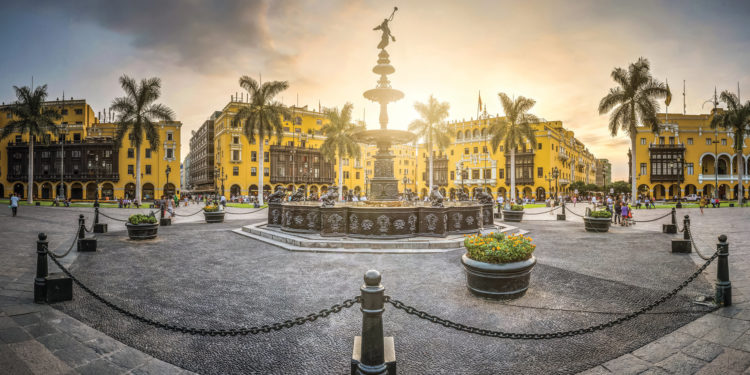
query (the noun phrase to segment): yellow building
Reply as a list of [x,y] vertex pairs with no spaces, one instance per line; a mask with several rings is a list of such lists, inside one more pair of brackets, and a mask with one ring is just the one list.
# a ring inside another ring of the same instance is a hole
[[[283,120],[283,136],[281,141],[274,136],[264,140],[263,165],[261,170],[260,165],[259,145],[255,141],[251,143],[244,135],[241,126],[233,127],[232,121],[241,107],[250,104],[233,97],[215,117],[214,124],[214,146],[215,174],[217,190],[229,199],[247,195],[256,196],[260,184],[260,173],[263,173],[263,191],[269,193],[279,186],[283,186],[292,191],[302,187],[307,193],[314,192],[319,193],[327,191],[329,186],[337,185],[338,177],[338,160],[327,161],[320,152],[320,148],[325,138],[320,130],[328,120],[323,113],[303,107],[290,107],[291,115]],[[356,193],[364,193],[365,170],[363,157],[343,160],[343,171],[344,191],[351,189]]]
[[[738,172],[739,163],[733,147],[735,135],[729,131],[710,128],[711,114],[690,115],[674,114],[658,114],[661,125],[659,133],[655,134],[649,128],[641,126],[637,129],[636,150],[637,175],[636,180],[639,193],[657,199],[673,198],[677,196],[695,195],[713,197],[716,192],[721,199],[737,199],[739,183]],[[747,148],[750,143],[746,136],[743,144],[745,164],[744,188],[747,192],[750,179],[747,174]]]
[[[578,181],[593,185],[596,181],[596,159],[580,140],[576,139],[573,131],[565,129],[560,121],[544,121],[533,125],[536,137],[536,144],[522,144],[516,151],[516,189],[518,197],[539,200],[545,199],[558,188],[559,194],[573,194],[568,188],[571,182]],[[495,197],[499,196],[509,197],[510,181],[510,156],[501,144],[496,151],[492,150],[488,129],[494,117],[488,117],[477,120],[449,122],[454,142],[445,150],[433,150],[434,183],[439,186],[443,195],[449,198],[456,196],[458,190],[462,189],[469,194],[477,187],[483,187]],[[425,145],[418,146],[418,191],[423,198],[427,194],[429,182],[428,169],[429,161]],[[559,172],[557,180],[551,177],[552,168],[557,168]]]
[[[98,195],[103,199],[112,199],[135,196],[135,165],[134,150],[128,139],[124,139],[119,150],[114,141],[115,124],[101,123],[85,99],[45,102],[45,106],[55,106],[63,117],[57,123],[62,133],[58,136],[50,135],[44,139],[35,139],[34,156],[34,181],[33,194],[38,199],[51,199],[62,194],[73,200],[92,200]],[[144,201],[162,195],[165,191],[179,193],[180,149],[180,122],[175,122],[159,123],[160,146],[158,151],[146,150],[148,141],[141,147],[142,175],[141,187]],[[28,160],[28,135],[18,134],[0,142],[0,159],[7,160],[7,171],[0,170],[0,195],[6,196],[12,191],[23,197],[27,196]],[[3,105],[0,109],[0,128],[13,118]],[[172,173],[167,184],[165,169],[170,166]]]

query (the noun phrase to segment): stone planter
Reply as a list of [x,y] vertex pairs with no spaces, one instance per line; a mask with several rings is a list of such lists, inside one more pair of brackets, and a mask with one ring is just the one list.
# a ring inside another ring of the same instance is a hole
[[204,214],[204,218],[206,223],[221,223],[224,221],[225,213],[224,211],[208,212],[204,211],[203,214]]
[[517,262],[501,264],[494,264],[481,262],[470,259],[464,254],[461,259],[466,275],[468,289],[476,296],[493,299],[509,299],[521,297],[526,293],[529,283],[531,271],[536,263],[536,259],[533,255],[530,259]]
[[159,225],[158,223],[150,224],[134,224],[126,223],[129,238],[133,240],[140,240],[153,239],[157,237],[157,233]]
[[584,216],[584,222],[585,230],[589,232],[608,232],[611,224],[611,218],[599,218]]
[[509,222],[521,222],[523,217],[524,211],[503,210],[503,220]]

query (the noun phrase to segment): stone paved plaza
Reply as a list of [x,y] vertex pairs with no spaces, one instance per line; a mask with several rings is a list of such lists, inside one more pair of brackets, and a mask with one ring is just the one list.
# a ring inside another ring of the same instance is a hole
[[[244,225],[264,221],[265,210],[250,215],[228,215],[225,224],[202,224],[202,215],[176,218],[173,226],[160,228],[158,240],[137,243],[128,240],[122,223],[108,219],[110,232],[99,236],[99,252],[73,253],[65,259],[72,272],[95,291],[123,307],[154,320],[200,328],[227,328],[268,324],[312,313],[358,295],[363,273],[372,268],[382,271],[386,294],[430,313],[472,326],[513,332],[538,333],[581,328],[611,320],[644,306],[680,284],[704,262],[698,256],[670,254],[670,236],[659,232],[665,220],[628,227],[613,227],[609,234],[586,233],[579,218],[569,213],[567,222],[557,222],[551,214],[529,215],[518,227],[529,231],[534,240],[538,260],[527,296],[510,302],[492,302],[473,297],[466,288],[459,251],[427,254],[351,254],[291,252],[230,232]],[[221,337],[192,336],[160,330],[116,313],[74,286],[74,300],[47,306],[32,303],[36,233],[47,232],[51,249],[67,250],[80,212],[93,219],[93,209],[24,207],[15,219],[5,212],[0,217],[4,240],[0,247],[0,369],[12,374],[41,373],[142,374],[184,373],[347,374],[353,338],[361,332],[361,315],[357,306],[305,325],[257,336]],[[540,341],[499,339],[470,335],[421,320],[386,305],[384,328],[386,336],[394,336],[399,370],[403,374],[592,373],[748,373],[750,365],[750,260],[749,209],[708,209],[703,216],[695,208],[678,211],[692,215],[693,231],[701,248],[713,252],[719,232],[729,236],[734,306],[712,312],[710,308],[693,302],[696,297],[712,294],[715,264],[679,294],[651,312],[618,326],[576,337]],[[666,210],[636,211],[638,220],[662,216]],[[111,217],[124,218],[136,210],[103,209]],[[200,209],[193,205],[177,212],[186,215]],[[583,213],[584,207],[578,204],[574,212]],[[529,214],[547,209],[530,209]],[[58,271],[50,262],[50,272]]]

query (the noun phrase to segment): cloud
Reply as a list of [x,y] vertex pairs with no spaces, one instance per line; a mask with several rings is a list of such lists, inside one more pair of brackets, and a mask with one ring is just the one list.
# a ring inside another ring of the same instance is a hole
[[[137,0],[106,2],[91,0],[74,0],[68,1],[44,0],[35,2],[33,6],[58,12],[73,21],[91,23],[104,29],[124,35],[130,39],[132,47],[147,52],[155,59],[170,60],[174,63],[209,73],[220,67],[240,63],[253,63],[257,66],[272,66],[279,62],[288,63],[293,56],[276,48],[270,23],[291,13],[289,1],[241,0],[203,1],[195,0]],[[238,56],[246,56],[240,61],[236,60]]]

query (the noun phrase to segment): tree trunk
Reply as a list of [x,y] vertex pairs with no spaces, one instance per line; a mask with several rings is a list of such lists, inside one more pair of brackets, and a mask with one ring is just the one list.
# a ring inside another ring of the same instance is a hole
[[343,158],[339,155],[338,186],[338,199],[341,201],[343,198],[343,170],[342,166],[343,162]]
[[739,179],[737,195],[737,203],[740,208],[742,204],[742,200],[744,197],[743,181],[744,169],[744,163],[743,156],[741,150],[737,153],[738,157],[738,177]]
[[259,185],[258,190],[258,202],[261,207],[264,203],[263,195],[264,189],[263,190],[264,183],[264,167],[265,163],[264,154],[264,140],[260,138],[259,143],[258,176]]
[[516,150],[515,145],[511,150],[510,172],[510,177],[511,187],[510,185],[511,193],[510,191],[511,204],[516,204],[516,181],[515,183],[516,178],[515,157]]
[[432,144],[428,142],[429,165],[429,185],[428,194],[432,192],[433,186],[433,159]]
[[[636,151],[636,138],[637,134],[634,132],[632,132],[631,139],[631,192],[630,203],[634,202],[637,196],[637,174]],[[605,196],[607,193],[605,191]]]
[[32,205],[33,202],[33,175],[34,167],[33,169],[34,155],[34,137],[30,132],[29,137],[29,160],[28,169],[27,192],[27,202]]
[[136,170],[134,171],[136,176],[136,188],[135,186],[136,192],[136,199],[140,205],[142,202],[142,196],[141,175],[140,173],[141,169],[140,148],[140,144],[135,146],[136,162]]

